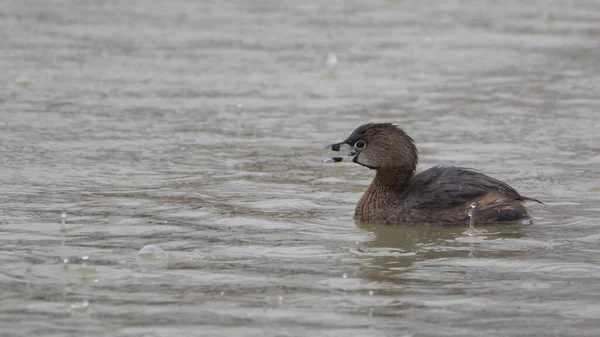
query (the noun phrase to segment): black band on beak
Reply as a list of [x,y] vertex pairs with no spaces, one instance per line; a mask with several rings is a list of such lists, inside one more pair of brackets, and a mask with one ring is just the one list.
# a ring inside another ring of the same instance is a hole
[[341,142],[339,143],[335,143],[328,146],[325,148],[335,151],[339,152],[342,151],[347,151],[347,153],[346,157],[333,157],[325,160],[325,162],[339,162],[347,160],[349,160],[349,158],[354,158],[357,154],[354,148],[346,142]]

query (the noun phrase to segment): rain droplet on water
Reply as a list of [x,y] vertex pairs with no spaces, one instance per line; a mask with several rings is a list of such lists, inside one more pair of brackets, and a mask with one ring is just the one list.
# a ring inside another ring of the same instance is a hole
[[241,116],[241,114],[243,111],[243,104],[238,104],[240,103],[236,104],[237,110],[235,112],[236,116]]
[[89,309],[89,302],[86,300],[83,301],[78,303],[71,304],[70,309],[71,307],[71,314],[74,315],[83,315],[87,313]]
[[147,245],[141,248],[138,254],[139,257],[145,260],[163,260],[167,258],[168,256],[166,252],[163,249],[156,245]]
[[26,88],[29,86],[30,82],[30,81],[28,78],[24,77],[18,77],[20,78],[16,78],[15,81],[16,84],[21,87]]
[[62,212],[61,219],[61,226],[60,231],[64,233],[65,231],[66,233],[66,216],[67,216],[66,212]]
[[475,213],[477,205],[474,201],[471,205],[471,209],[472,209],[469,213],[468,211],[469,221],[469,231],[473,231],[475,230],[474,223]]
[[369,290],[369,295],[374,295],[374,291],[373,290]]
[[477,204],[478,203],[474,202],[470,205],[472,210],[468,212],[469,220],[469,228],[462,234],[466,234],[468,236],[478,236],[482,235],[486,232],[484,231],[480,231],[475,228],[474,224],[476,212]]
[[283,303],[283,296],[281,295],[275,295],[271,296],[267,296],[266,301],[266,306],[270,308],[275,308],[280,307]]
[[345,279],[348,277],[348,274],[344,272],[342,275],[342,278]]
[[331,52],[327,55],[326,65],[329,71],[334,71],[337,66],[338,61],[337,60],[337,56],[335,53]]

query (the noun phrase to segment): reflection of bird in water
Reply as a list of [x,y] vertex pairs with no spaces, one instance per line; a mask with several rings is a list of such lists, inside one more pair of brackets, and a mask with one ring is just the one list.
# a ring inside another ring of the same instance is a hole
[[524,235],[523,227],[516,224],[508,226],[489,226],[485,228],[490,232],[486,237],[471,237],[463,235],[465,227],[451,226],[403,226],[371,225],[358,222],[359,227],[374,234],[374,239],[361,245],[360,254],[373,257],[363,264],[358,273],[358,277],[377,282],[390,282],[403,284],[412,281],[411,273],[420,269],[414,264],[440,259],[473,257],[478,258],[513,258],[523,255],[523,251],[515,250],[498,250],[493,244],[495,240],[519,238]]

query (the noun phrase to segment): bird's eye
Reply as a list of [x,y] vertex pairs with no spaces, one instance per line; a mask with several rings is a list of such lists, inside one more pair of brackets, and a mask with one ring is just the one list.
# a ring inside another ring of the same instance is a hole
[[361,140],[359,140],[355,143],[354,147],[358,149],[361,149],[365,147],[366,145],[365,141]]

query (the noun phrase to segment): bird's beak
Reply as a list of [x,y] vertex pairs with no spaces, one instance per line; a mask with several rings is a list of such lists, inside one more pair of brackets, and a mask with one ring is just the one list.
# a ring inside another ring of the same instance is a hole
[[325,160],[323,161],[326,162],[336,162],[347,161],[354,158],[357,154],[356,150],[350,145],[346,142],[342,142],[338,143],[332,144],[326,147],[326,149],[328,149],[339,152],[346,152],[345,156],[336,157],[332,157]]

